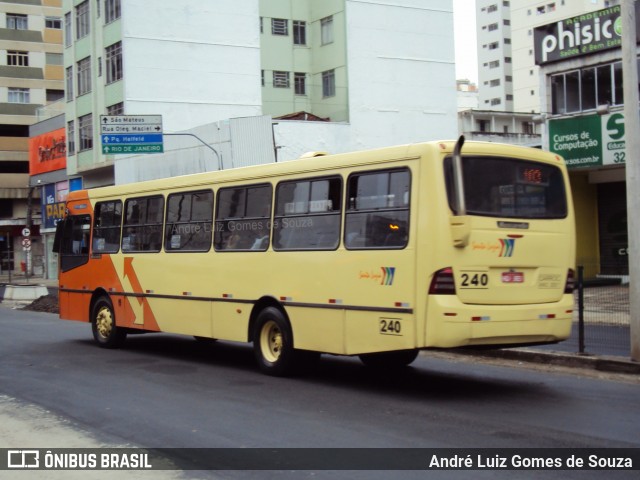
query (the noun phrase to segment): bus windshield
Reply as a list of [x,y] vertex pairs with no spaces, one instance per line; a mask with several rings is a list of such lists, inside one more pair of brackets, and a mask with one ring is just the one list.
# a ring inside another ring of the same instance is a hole
[[[536,219],[550,219],[565,218],[567,214],[567,205],[565,187],[561,170],[553,165],[511,158],[479,156],[462,156],[462,165],[465,201],[467,214],[483,216]],[[445,160],[445,176],[449,206],[454,213],[458,213],[456,205],[453,176],[453,160],[449,156]]]

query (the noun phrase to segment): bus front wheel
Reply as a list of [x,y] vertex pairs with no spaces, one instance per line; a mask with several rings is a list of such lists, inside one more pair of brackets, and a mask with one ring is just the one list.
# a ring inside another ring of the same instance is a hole
[[412,349],[408,350],[403,350],[395,351],[364,354],[359,355],[360,360],[368,367],[381,368],[398,368],[405,367],[412,363],[417,357],[419,353],[419,349]]
[[267,307],[258,314],[254,328],[253,339],[254,353],[259,367],[262,372],[273,376],[285,376],[292,373],[295,363],[295,351],[293,347],[293,335],[288,321],[283,313],[275,307]]
[[126,330],[116,325],[115,316],[113,306],[109,298],[104,296],[99,298],[94,304],[92,311],[92,331],[94,339],[99,346],[103,348],[118,348],[124,343],[127,334]]

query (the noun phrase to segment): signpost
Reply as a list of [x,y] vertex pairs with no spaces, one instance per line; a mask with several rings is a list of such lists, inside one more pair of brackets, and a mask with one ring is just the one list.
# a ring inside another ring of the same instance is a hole
[[163,132],[161,115],[100,115],[102,154],[124,154],[163,153]]

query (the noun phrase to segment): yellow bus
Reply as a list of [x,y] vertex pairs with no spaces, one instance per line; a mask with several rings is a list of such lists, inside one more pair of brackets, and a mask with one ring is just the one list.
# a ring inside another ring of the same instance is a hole
[[336,155],[309,153],[298,160],[71,192],[68,197],[65,220],[58,225],[54,248],[59,254],[60,318],[91,323],[95,341],[102,347],[120,347],[128,333],[164,332],[231,341],[252,342],[258,365],[265,374],[286,375],[324,354],[358,355],[366,365],[395,367],[411,364],[421,349],[478,346],[498,347],[552,343],[568,338],[572,323],[575,242],[574,217],[566,168],[561,157],[535,149],[481,142],[457,141],[430,142]]

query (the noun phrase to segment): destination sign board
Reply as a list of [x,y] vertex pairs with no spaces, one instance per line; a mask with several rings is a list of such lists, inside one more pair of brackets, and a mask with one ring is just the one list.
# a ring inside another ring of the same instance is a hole
[[150,153],[160,153],[164,152],[163,141],[162,115],[101,115],[100,120],[102,154],[127,154]]

